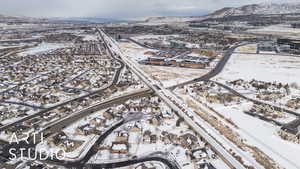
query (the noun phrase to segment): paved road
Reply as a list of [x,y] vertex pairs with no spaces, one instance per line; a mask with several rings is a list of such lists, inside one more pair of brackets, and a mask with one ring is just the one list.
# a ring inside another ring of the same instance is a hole
[[[247,97],[233,89],[228,86],[218,82],[212,81],[210,81],[225,89],[237,96],[238,96],[244,99],[252,102],[256,104],[268,105],[269,106],[273,107],[275,111],[276,110],[280,111],[282,110],[298,117],[300,117],[300,115],[297,113],[289,110],[283,109],[277,106],[272,105],[250,98]],[[258,143],[256,144],[261,144],[262,146],[267,148],[272,154],[276,155],[282,159],[286,161],[296,168],[300,168],[299,164],[297,164],[297,162],[292,161],[289,159],[280,154],[281,153],[275,150],[270,146],[259,139],[258,140],[257,136],[253,135],[247,131],[243,129],[240,128],[239,130],[240,130],[253,139]],[[282,125],[283,124],[274,120],[270,120],[271,122],[279,126],[280,126]],[[269,120],[269,119],[266,120],[266,118],[262,116],[263,117],[258,117],[260,118],[263,120],[270,121]],[[254,116],[256,115],[252,113],[251,113],[245,113]]]
[[47,160],[49,162],[53,164],[54,164],[67,167],[68,168],[75,168],[82,169],[91,158],[93,156],[98,152],[97,146],[101,145],[106,138],[115,130],[125,124],[134,121],[138,121],[146,117],[143,113],[139,112],[131,112],[124,115],[123,119],[117,122],[99,136],[94,145],[90,147],[86,154],[81,154],[82,158],[80,158],[74,161],[67,161],[55,159]]
[[238,96],[244,99],[252,102],[256,104],[262,105],[266,105],[272,107],[273,107],[274,110],[279,111],[283,111],[290,114],[300,118],[300,114],[298,113],[284,108],[274,105],[264,102],[263,102],[259,100],[253,99],[246,96],[233,89],[228,86],[221,83],[214,81],[210,81],[225,89],[237,96]]
[[[144,89],[142,90],[141,90],[115,97],[102,102],[91,106],[80,111],[70,115],[50,125],[45,127],[45,129],[41,130],[40,133],[43,133],[45,139],[54,133],[61,131],[61,130],[70,125],[76,121],[85,117],[98,110],[107,108],[113,106],[113,105],[125,102],[127,100],[139,97],[143,97],[152,94],[152,91],[148,89]],[[30,140],[31,144],[24,143],[16,144],[6,144],[4,148],[4,152],[2,155],[6,156],[9,155],[8,150],[12,148],[16,148],[17,150],[21,148],[25,148],[29,149],[30,148],[34,149],[37,144],[38,144],[40,140],[41,139],[37,137],[41,134],[37,134],[36,140],[37,140],[34,145],[32,140]],[[124,122],[126,123],[131,121],[134,120],[138,120],[143,117],[135,114],[128,114],[128,118],[125,118]]]
[[98,110],[99,110],[111,107],[111,106],[122,103],[130,99],[146,96],[151,94],[153,92],[152,91],[148,89],[143,89],[145,90],[141,90],[115,97],[108,99],[104,101],[90,106],[84,109],[70,115],[64,118],[63,118],[56,122],[50,125],[45,127],[46,128],[40,132],[49,133],[54,133],[61,130],[67,126],[68,126],[77,121],[89,115]]
[[[249,44],[251,43],[245,43],[241,44],[235,45],[231,47],[226,51],[221,59],[218,63],[211,71],[204,75],[198,78],[193,79],[189,81],[182,83],[170,87],[168,88],[172,90],[178,87],[181,87],[186,85],[191,84],[202,81],[206,81],[209,80],[219,74],[224,68],[226,64],[229,60],[231,56],[238,47]],[[130,41],[142,47],[150,49],[156,49],[138,42],[131,38],[129,38]]]
[[[134,121],[138,121],[144,118],[145,117],[143,113],[139,112],[131,112],[127,114],[126,113],[126,117],[124,117],[124,119],[114,125],[109,129],[101,135],[95,143],[93,147],[92,147],[84,157],[84,158],[79,161],[78,164],[82,165],[80,166],[85,166],[85,165],[90,159],[93,156],[97,153],[97,149],[94,146],[96,146],[101,145],[106,138],[115,130],[125,124]],[[76,166],[78,165],[71,164],[71,166]]]
[[[148,95],[152,93],[152,91],[148,89],[143,89],[138,91],[120,96],[112,98],[98,104],[93,105],[87,108],[62,119],[50,125],[45,127],[46,128],[39,132],[43,133],[45,138],[56,132],[60,131],[67,126],[68,126],[78,120],[83,118],[92,113],[98,110],[113,106],[114,104],[118,104],[123,102],[128,99],[135,98]],[[69,167],[75,167],[82,168],[91,157],[97,152],[95,146],[101,144],[106,137],[113,131],[117,128],[124,124],[133,121],[141,120],[144,116],[139,113],[129,113],[123,120],[114,125],[100,136],[94,145],[89,150],[85,156],[81,159],[75,162],[69,162],[65,161],[55,160],[49,162],[56,163]],[[34,148],[37,143],[32,143],[28,144],[24,143],[20,143],[19,145],[10,145],[6,147],[6,151],[13,147],[18,149],[19,148]],[[120,75],[121,71],[125,66],[120,59],[116,58],[112,52],[110,51],[113,57],[121,63],[121,67],[116,74],[113,81],[112,80],[112,85],[117,83]],[[36,140],[40,140],[38,137]],[[8,125],[4,127],[9,127]]]
[[[248,43],[244,44],[238,45],[232,47],[226,52],[221,60],[214,69],[207,74],[199,78],[194,79],[190,81],[180,84],[170,87],[170,89],[175,89],[176,87],[180,87],[185,85],[197,82],[210,80],[213,77],[217,75],[221,72],[233,53],[237,47],[239,47],[243,45],[250,44]],[[236,95],[240,97],[255,103],[257,104],[268,105],[272,107],[276,110],[282,111],[282,110],[290,114],[294,115],[298,117],[300,116],[299,113],[294,112],[278,106],[269,104],[261,101],[250,98],[249,98],[245,96],[233,89],[223,84],[215,82],[218,85],[226,89]],[[137,44],[141,46],[143,46],[138,43],[134,42]],[[290,163],[293,164],[295,163]],[[296,166],[298,165],[293,165]]]
[[[75,98],[73,98],[62,103],[60,103],[56,105],[49,108],[46,108],[36,113],[23,118],[17,121],[0,127],[0,131],[3,131],[9,128],[18,124],[20,124],[25,121],[32,119],[32,118],[40,116],[48,112],[57,108],[68,104],[75,101],[80,100],[87,97],[93,96],[93,95],[101,93],[107,89],[117,84],[118,81],[122,70],[123,70],[125,65],[124,64],[121,60],[117,59],[116,59],[120,64],[121,65],[117,70],[114,75],[112,80],[109,84],[98,90],[93,91],[89,93],[85,94]],[[113,58],[115,58],[111,51],[109,51],[109,52]]]
[[134,165],[140,163],[154,161],[160,162],[162,163],[170,169],[180,169],[180,166],[172,159],[169,158],[171,157],[168,157],[169,154],[161,152],[155,152],[140,158],[127,160],[123,161],[118,161],[109,163],[93,164],[88,164],[87,166],[93,169],[112,168],[116,168],[129,166]]
[[[105,41],[110,44],[111,48],[114,52],[118,53],[124,62],[131,70],[135,74],[150,88],[168,105],[180,116],[198,133],[210,144],[212,148],[230,167],[240,169],[246,168],[236,159],[218,142],[208,133],[200,126],[194,122],[188,111],[180,106],[180,103],[172,93],[150,77],[133,62],[126,57],[119,48],[116,42],[112,38],[105,35]],[[237,47],[232,48],[228,51],[229,56],[223,58],[222,63],[219,63],[219,68],[225,67],[221,65],[225,64],[229,58],[231,53]],[[246,155],[240,151],[237,151],[239,156],[243,157],[243,159],[249,159],[247,155]],[[215,69],[217,70],[211,72],[211,73],[208,77],[218,73],[219,69]],[[255,162],[249,161],[254,166],[258,169],[262,167],[257,166]],[[213,129],[212,127],[207,125],[208,129]]]
[[[150,88],[157,92],[157,94],[165,100],[169,101],[169,105],[170,104],[174,107],[174,104],[170,103],[170,101],[167,97],[168,96],[162,86],[157,85],[156,83],[150,82],[148,80],[141,71],[132,66],[130,62],[126,62],[127,66],[134,70],[140,77],[144,75],[143,79]],[[56,131],[60,128],[64,128],[67,123],[68,125],[68,121],[72,121],[79,118],[83,118],[81,113],[88,114],[92,112],[92,111],[93,110],[89,109],[80,113],[76,114],[70,118],[60,121],[50,128],[47,128],[47,130],[52,131]],[[73,167],[76,166],[82,166],[87,162],[90,157],[96,153],[95,149],[91,148],[88,152],[86,156],[79,162],[73,163],[68,164],[68,162],[64,162],[63,161],[64,165],[69,165]],[[229,52],[230,55],[225,55],[222,60],[218,65],[216,70],[214,70],[208,75],[206,76],[210,77],[214,76],[216,74],[221,71],[220,68],[222,69],[228,60],[232,52]],[[106,132],[104,133],[108,133],[102,136],[97,140],[97,144],[99,144],[115,129],[124,124],[124,120],[123,122],[118,123]],[[157,161],[161,160],[168,165],[169,161],[164,161],[165,159],[154,157],[146,157],[148,158],[140,159],[141,160],[153,161]],[[113,52],[107,44],[106,46],[108,50],[111,55],[111,56],[115,56],[115,51]],[[123,61],[115,57],[121,64],[123,69],[124,66]],[[113,82],[111,83],[116,84],[118,80],[118,78],[114,78]],[[201,81],[202,78],[199,78],[192,81],[193,83],[197,80]],[[99,33],[103,40],[104,39],[102,33]],[[130,162],[137,162],[140,160],[133,160]],[[237,47],[233,48],[228,51],[235,51],[233,50]],[[120,72],[115,76],[119,77]],[[177,112],[178,111],[182,111],[178,108]],[[228,158],[228,155],[225,157]],[[122,58],[123,60],[124,62],[124,58]],[[121,71],[121,69],[118,70]],[[114,101],[116,101],[115,98]],[[116,165],[116,163],[113,164]],[[184,85],[186,84],[181,84]],[[124,164],[126,163],[121,163]]]
[[131,38],[128,38],[128,40],[140,46],[145,48],[150,49],[159,50],[157,49],[152,47],[141,43]]
[[[100,136],[96,142],[82,159],[75,162],[71,162],[56,160],[50,162],[53,162],[67,167],[78,168],[83,168],[92,156],[96,154],[98,152],[97,151],[94,146],[100,145],[106,137],[110,135],[114,130],[126,123],[133,121],[141,120],[144,116],[142,113],[128,113],[126,117],[121,121],[117,123],[114,125]],[[152,91],[148,89],[145,89],[140,92],[136,92],[132,95],[128,95],[123,97],[115,98],[110,99],[107,103],[102,103],[98,105],[92,106],[91,107],[79,112],[78,113],[66,118],[61,120],[47,128],[45,130],[49,132],[49,131],[53,132],[63,128],[73,122],[85,116],[100,108],[99,106],[111,106],[111,102],[115,102],[119,101],[119,99],[131,98],[135,98],[139,96],[147,94],[152,93]],[[106,168],[109,166],[113,166],[115,167],[120,166],[120,167],[148,161],[159,161],[165,164],[170,168],[174,168],[175,169],[179,168],[176,162],[172,162],[166,158],[164,158],[157,155],[156,156],[146,157],[138,159],[130,160],[126,161],[107,164],[102,164],[90,165],[90,167],[95,168],[103,167]],[[113,52],[110,53],[113,54]]]
[[2,91],[0,92],[0,96],[1,95],[8,92],[21,86],[22,85],[29,83],[39,78],[47,75],[53,72],[55,71],[52,71],[52,72],[48,72],[32,78],[28,80],[21,83],[19,83]]
[[222,58],[214,68],[209,72],[203,76],[194,79],[189,81],[172,86],[168,89],[174,89],[178,87],[181,87],[186,85],[191,84],[202,81],[206,81],[209,80],[219,74],[224,68],[226,64],[229,60],[231,56],[235,50],[237,48],[246,44],[240,44],[231,47],[225,52]]
[[35,109],[45,109],[45,107],[41,106],[32,105],[24,102],[20,102],[10,101],[4,101],[0,103],[4,103],[9,104],[19,105],[32,108]]
[[11,127],[16,125],[21,124],[21,123],[36,117],[41,116],[46,113],[57,108],[68,104],[75,101],[80,100],[87,97],[100,93],[111,87],[113,85],[112,83],[106,86],[101,89],[98,90],[91,93],[85,94],[81,96],[74,98],[71,99],[65,102],[61,103],[58,104],[49,108],[44,109],[36,113],[23,118],[15,122],[8,124],[5,125],[0,127],[0,131],[3,131]]

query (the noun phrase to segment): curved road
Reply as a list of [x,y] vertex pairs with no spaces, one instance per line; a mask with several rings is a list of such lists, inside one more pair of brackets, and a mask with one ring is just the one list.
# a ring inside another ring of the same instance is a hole
[[160,162],[167,166],[170,169],[180,169],[180,167],[174,162],[166,158],[158,156],[152,155],[151,155],[147,157],[137,158],[139,159],[134,159],[123,161],[115,162],[111,163],[93,164],[88,164],[87,166],[93,169],[111,168],[116,168],[129,166],[145,162],[155,161]]
[[[217,64],[211,71],[204,75],[198,78],[193,79],[189,81],[172,86],[168,88],[172,90],[178,87],[181,87],[190,84],[202,81],[206,81],[209,80],[220,73],[223,69],[233,53],[236,49],[237,48],[244,45],[250,44],[252,43],[245,42],[247,43],[243,43],[235,45],[231,47],[226,51],[221,59]],[[150,49],[154,49],[154,48],[147,46],[136,41],[131,38],[129,38],[127,39],[134,43],[142,47]]]
[[76,168],[81,169],[86,166],[86,164],[90,159],[93,156],[98,152],[97,147],[97,146],[102,144],[105,139],[115,130],[125,124],[129,122],[136,121],[143,119],[145,117],[143,113],[137,112],[129,112],[124,119],[123,119],[117,122],[103,133],[97,140],[94,144],[94,145],[90,147],[86,154],[85,154],[83,158],[79,159],[76,161],[68,161],[56,159],[48,159],[47,162],[52,163],[56,165],[60,165],[69,168]]
[[2,131],[28,120],[38,116],[40,116],[48,112],[57,108],[65,105],[71,102],[85,98],[102,92],[111,87],[117,84],[122,70],[123,70],[125,66],[123,62],[120,60],[114,57],[113,53],[108,49],[108,50],[113,58],[117,60],[121,66],[119,67],[115,73],[112,81],[108,85],[103,87],[103,88],[93,91],[90,93],[74,98],[71,99],[62,103],[60,103],[54,106],[47,108],[44,109],[34,114],[23,118],[17,121],[0,127],[0,131]]
[[[133,62],[126,57],[120,50],[116,42],[110,37],[106,35],[108,42],[112,45],[115,52],[119,53],[122,59],[127,66],[150,88],[164,101],[175,111],[188,123],[190,127],[194,128],[197,133],[202,136],[220,156],[229,167],[241,169],[246,167],[242,164],[235,158],[223,147],[221,143],[217,142],[211,135],[198,124],[197,125],[191,116],[194,116],[193,112],[180,105],[181,101],[173,94],[156,81],[152,79],[144,72]],[[231,54],[237,46],[231,48],[228,52],[228,57],[224,57],[221,62],[218,63],[218,69],[219,67],[223,68],[225,64],[228,60]],[[214,69],[209,76],[214,76],[222,70]],[[251,160],[247,161],[257,168],[261,168],[257,163]],[[248,156],[242,152],[239,152],[239,156],[245,157],[246,160]],[[211,126],[207,125],[204,127],[212,128]],[[194,79],[191,83],[195,83]],[[227,142],[229,140],[222,139]],[[195,80],[199,80],[198,78]]]
[[262,105],[266,105],[274,108],[274,110],[279,111],[283,111],[293,115],[297,117],[300,117],[300,114],[296,112],[283,108],[278,106],[263,102],[259,100],[253,99],[246,96],[233,89],[228,86],[221,83],[214,81],[210,81],[212,82],[223,88],[227,90],[233,94],[244,99],[252,102],[256,104]]
[[190,84],[202,81],[206,81],[209,80],[219,74],[224,68],[226,64],[230,58],[233,53],[236,49],[237,48],[244,45],[248,44],[250,43],[242,43],[244,44],[239,44],[231,47],[225,52],[223,57],[222,58],[212,70],[206,74],[198,78],[196,78],[192,80],[182,83],[172,86],[169,89],[173,90],[174,89],[178,87],[181,87]]

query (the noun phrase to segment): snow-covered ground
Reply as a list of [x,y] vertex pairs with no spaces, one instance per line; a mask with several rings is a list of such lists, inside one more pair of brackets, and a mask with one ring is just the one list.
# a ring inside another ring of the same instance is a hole
[[[279,106],[285,105],[289,99],[300,97],[299,89],[296,88],[300,86],[300,78],[296,78],[300,73],[300,57],[294,56],[275,55],[269,54],[250,54],[234,53],[231,57],[229,61],[226,65],[223,71],[213,79],[224,84],[229,81],[233,81],[235,80],[242,79],[246,81],[251,81],[254,79],[259,81],[270,82],[274,82],[281,83],[285,85],[288,84],[291,86],[296,86],[291,88],[291,95],[275,100],[276,103],[270,102],[269,103]],[[254,91],[237,88],[234,86],[230,86],[230,87],[247,96],[254,99],[258,91]],[[244,51],[245,47],[241,48],[241,47],[236,50],[239,51]],[[300,110],[296,110],[299,112]]]
[[226,81],[230,81],[240,79],[242,79],[250,81],[254,79],[269,82],[281,82],[285,84],[288,83],[290,84],[295,83],[300,84],[300,78],[296,78],[300,73],[300,57],[285,56],[275,55],[268,55],[246,54],[233,54],[228,62],[225,67],[222,73],[218,75],[215,79],[222,82]]
[[202,76],[210,70],[208,69],[195,69],[183,68],[175,67],[157,66],[145,65],[141,65],[142,69],[147,73],[152,76],[155,80],[159,80],[165,87],[169,87],[173,85],[179,84],[193,79]]
[[300,146],[296,144],[282,140],[277,134],[278,128],[271,124],[245,114],[242,112],[241,108],[244,105],[236,105],[232,106],[227,106],[214,107],[217,111],[222,113],[225,117],[229,118],[239,127],[236,131],[251,144],[256,146],[264,152],[269,155],[277,162],[288,169],[295,169],[300,168],[298,161],[300,161],[300,157],[298,154],[300,151]]
[[291,25],[284,25],[280,24],[278,25],[273,25],[257,29],[253,29],[249,30],[248,31],[252,33],[271,34],[286,35],[298,35],[299,37],[300,29],[298,28],[292,28]]
[[141,36],[137,36],[133,37],[134,40],[138,40],[149,39],[165,39],[173,37],[177,37],[180,35],[139,35]]
[[32,55],[41,53],[56,49],[63,48],[67,47],[69,45],[64,44],[52,43],[42,43],[37,46],[32,48],[30,48],[28,49],[23,52],[20,53],[20,55]]
[[[210,71],[210,68],[204,69],[197,69],[183,68],[175,67],[159,66],[145,65],[141,65],[139,64],[141,68],[155,79],[158,80],[166,87],[185,82],[198,77],[202,76],[209,71]],[[136,61],[142,60],[148,57],[150,57],[145,52],[154,51],[156,50],[151,50],[143,48],[135,44],[131,43],[120,43],[120,45],[125,54],[125,55],[129,56],[132,60],[138,62]]]
[[[209,115],[213,114],[208,108],[201,104],[198,104],[196,100],[184,93],[182,89],[180,89],[175,91],[177,95],[178,96],[179,96],[182,102],[178,104],[184,105],[188,105],[189,108],[185,108],[192,113],[189,115],[194,117],[193,121],[194,121],[199,124],[214,138],[219,141],[224,148],[238,154],[246,165],[254,166],[256,168],[261,168],[262,166],[256,161],[252,150],[247,151],[243,151],[238,145],[228,139],[228,137],[224,135],[224,130],[220,130],[214,127],[212,127],[212,123],[207,118],[203,119],[204,116],[209,117],[205,115],[201,117],[200,113],[201,114],[205,114]],[[218,126],[223,126],[222,128],[228,127],[228,124],[222,123],[222,121],[218,120],[217,119],[215,115],[213,115],[214,119],[214,122],[218,122]],[[231,136],[235,135],[235,137],[238,137],[233,131]]]
[[18,47],[16,46],[1,46],[0,44],[0,49],[7,49],[15,47]]
[[252,44],[248,45],[242,46],[236,49],[235,52],[242,53],[251,53],[255,54],[257,51],[257,44]]
[[87,34],[83,36],[83,40],[86,41],[97,41],[97,36],[95,35]]
[[[90,149],[94,144],[100,136],[93,134],[85,136],[80,135],[76,134],[76,129],[80,126],[82,126],[89,123],[90,120],[97,117],[102,117],[103,112],[107,109],[103,109],[105,110],[100,110],[90,115],[85,118],[75,122],[63,130],[64,134],[65,132],[71,140],[81,141],[82,143],[77,149],[71,152],[66,152],[64,157],[63,158],[64,160],[69,161],[75,161],[80,159],[83,158]],[[54,145],[49,145],[49,140],[46,140],[45,142],[38,144],[37,149],[39,149],[47,150],[52,151],[47,153],[62,151],[61,150],[63,149],[59,147]]]
[[[209,106],[222,115],[227,119],[229,119],[239,128],[230,127],[239,134],[241,138],[245,140],[247,144],[252,145],[257,147],[269,156],[274,160],[287,169],[296,169],[300,168],[299,164],[297,162],[300,158],[297,154],[300,149],[300,145],[296,144],[282,140],[277,134],[279,127],[275,127],[273,124],[260,120],[256,118],[243,113],[243,109],[248,108],[252,104],[248,102],[243,102],[240,104],[234,104],[229,106],[225,106],[221,104],[211,104],[206,102]],[[199,106],[217,117],[215,113],[204,107],[204,105],[198,102]],[[177,92],[181,97],[193,99],[190,96],[182,95]],[[205,102],[203,99],[201,102]],[[229,123],[227,126],[231,126]],[[222,121],[226,123],[223,119]]]
[[[300,158],[297,154],[300,150],[300,146],[296,144],[282,140],[277,134],[279,128],[271,124],[250,116],[242,112],[244,107],[248,105],[238,104],[237,105],[227,106],[221,106],[211,105],[214,109],[227,118],[231,119],[239,128],[235,130],[252,145],[256,146],[271,157],[282,166],[288,169],[295,169],[300,168],[299,162]],[[300,73],[300,57],[284,56],[278,55],[244,54],[234,53],[222,72],[216,77],[213,79],[225,84],[226,81],[231,81],[239,79],[250,81],[254,79],[267,82],[280,82],[284,84],[290,84],[295,83],[300,84],[300,79],[298,77]]]

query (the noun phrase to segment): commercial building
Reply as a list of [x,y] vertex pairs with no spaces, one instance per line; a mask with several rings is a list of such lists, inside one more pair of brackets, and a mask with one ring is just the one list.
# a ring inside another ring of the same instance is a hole
[[195,60],[186,58],[185,59],[177,58],[170,58],[172,59],[164,58],[154,57],[150,57],[146,59],[138,62],[141,64],[159,65],[162,66],[169,66],[182,67],[189,68],[202,69],[206,68],[209,64],[209,60],[203,59],[199,59]]

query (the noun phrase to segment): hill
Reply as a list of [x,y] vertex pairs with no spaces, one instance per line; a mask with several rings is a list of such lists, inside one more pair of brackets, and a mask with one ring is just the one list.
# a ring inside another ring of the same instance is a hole
[[147,19],[146,22],[151,23],[167,23],[186,22],[195,21],[208,20],[216,18],[223,18],[240,16],[244,16],[244,17],[248,16],[257,15],[258,17],[262,17],[266,15],[279,14],[300,14],[300,2],[296,2],[298,3],[270,3],[252,4],[239,7],[226,7],[218,10],[210,14],[203,16],[178,17],[176,16],[156,17],[152,17]]
[[262,4],[257,4],[247,5],[240,7],[235,8],[227,7],[216,11],[211,14],[207,15],[211,18],[219,18],[231,16],[253,15],[262,15],[279,14],[283,14],[300,13],[300,3],[279,3],[281,4],[273,3],[260,3]]

